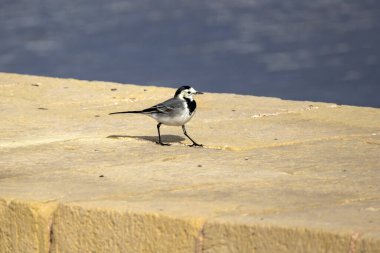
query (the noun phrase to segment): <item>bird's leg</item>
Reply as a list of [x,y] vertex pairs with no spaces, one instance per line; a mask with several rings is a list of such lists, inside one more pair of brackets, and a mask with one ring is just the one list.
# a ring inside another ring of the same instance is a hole
[[171,145],[167,143],[163,143],[161,140],[160,129],[160,127],[162,123],[158,123],[157,125],[158,135],[159,141],[155,143],[162,145],[163,146],[169,146]]
[[189,146],[196,146],[201,147],[204,145],[196,143],[187,133],[186,130],[185,125],[182,125],[183,132],[185,136],[189,138],[193,143],[193,144]]

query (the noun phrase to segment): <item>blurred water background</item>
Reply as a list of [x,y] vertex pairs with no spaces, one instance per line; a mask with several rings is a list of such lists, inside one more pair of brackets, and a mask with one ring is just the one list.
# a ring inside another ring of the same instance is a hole
[[324,101],[346,104],[380,107],[380,0],[318,0],[314,1],[294,0],[176,0],[106,0],[64,0],[0,0],[0,71],[73,78],[175,87],[182,85],[191,85],[201,91],[224,92],[278,97],[286,99]]

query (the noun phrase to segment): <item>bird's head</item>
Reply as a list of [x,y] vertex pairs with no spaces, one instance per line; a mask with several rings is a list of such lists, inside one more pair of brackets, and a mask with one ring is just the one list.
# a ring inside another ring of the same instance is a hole
[[182,99],[188,99],[193,100],[193,95],[198,94],[202,94],[204,93],[200,92],[197,91],[193,88],[189,86],[183,86],[179,88],[178,88],[175,94],[175,97]]

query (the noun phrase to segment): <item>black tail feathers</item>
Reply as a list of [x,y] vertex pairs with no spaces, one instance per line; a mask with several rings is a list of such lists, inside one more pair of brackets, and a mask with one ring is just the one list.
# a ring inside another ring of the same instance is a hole
[[109,113],[109,115],[118,114],[134,113],[142,113],[142,111],[125,111],[121,112],[117,112]]

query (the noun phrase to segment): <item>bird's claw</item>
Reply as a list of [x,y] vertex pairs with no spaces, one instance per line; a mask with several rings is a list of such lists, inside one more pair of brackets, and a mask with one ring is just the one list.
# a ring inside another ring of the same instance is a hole
[[171,146],[171,144],[167,143],[160,142],[156,142],[156,144],[158,144],[162,146]]
[[203,145],[202,144],[194,143],[188,146],[191,147],[203,147]]

